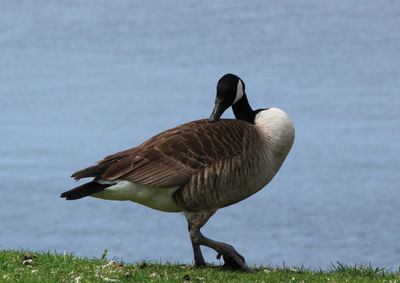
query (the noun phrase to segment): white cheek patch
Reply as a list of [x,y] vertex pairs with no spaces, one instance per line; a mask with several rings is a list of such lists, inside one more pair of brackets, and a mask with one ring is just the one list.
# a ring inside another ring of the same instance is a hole
[[243,85],[240,79],[239,79],[237,87],[237,90],[235,99],[233,103],[234,104],[242,98],[244,93],[243,89]]

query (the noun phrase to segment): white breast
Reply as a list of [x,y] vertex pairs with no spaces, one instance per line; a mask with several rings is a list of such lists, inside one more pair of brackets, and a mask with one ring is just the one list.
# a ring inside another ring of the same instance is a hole
[[294,141],[295,134],[295,130],[292,122],[289,116],[285,112],[280,109],[276,108],[269,108],[271,109],[264,110],[258,113],[255,118],[255,125],[264,139],[265,145],[269,147],[273,147],[281,151],[288,153],[292,146]]
[[272,108],[258,112],[255,118],[255,125],[259,132],[262,138],[265,158],[265,175],[259,178],[265,178],[261,182],[264,186],[271,180],[278,171],[283,163],[293,144],[295,136],[295,130],[292,122],[289,116],[283,111],[277,108]]
[[[133,201],[157,210],[168,212],[179,212],[183,210],[177,206],[173,198],[174,192],[179,188],[178,186],[174,187],[164,188],[151,187],[138,184],[127,181],[117,181],[117,183],[95,194],[91,195],[93,197],[110,200],[121,200],[119,201],[128,200]],[[101,184],[102,183],[107,183],[107,181],[99,180]]]

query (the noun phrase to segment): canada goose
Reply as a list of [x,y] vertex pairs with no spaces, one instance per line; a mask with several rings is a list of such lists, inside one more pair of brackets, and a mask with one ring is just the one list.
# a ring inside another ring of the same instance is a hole
[[[201,234],[200,229],[218,209],[238,202],[254,194],[266,185],[278,171],[291,148],[294,140],[294,128],[291,120],[286,113],[276,108],[262,109],[253,111],[248,102],[245,91],[245,83],[234,74],[226,74],[218,81],[215,106],[210,118],[190,122],[160,133],[138,146],[106,157],[95,165],[79,171],[71,176],[77,180],[88,177],[95,177],[92,181],[61,194],[66,200],[73,200],[88,196],[111,200],[130,200],[155,209],[168,212],[183,212],[188,222],[188,227],[194,253],[195,266],[199,267],[207,265],[200,250],[201,245],[210,247],[218,253],[217,258],[222,255],[225,262],[224,266],[232,268],[240,268],[246,271],[250,271],[243,257],[230,245],[207,238]],[[225,110],[231,106],[237,119],[219,119]]]

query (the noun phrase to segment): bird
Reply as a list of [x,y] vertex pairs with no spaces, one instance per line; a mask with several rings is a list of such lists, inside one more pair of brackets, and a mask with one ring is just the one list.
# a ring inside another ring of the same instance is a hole
[[[61,194],[66,200],[74,200],[89,196],[109,200],[132,201],[154,209],[166,212],[182,212],[186,218],[193,251],[195,267],[206,267],[207,265],[199,246],[205,246],[216,250],[218,260],[223,256],[225,268],[251,271],[242,255],[231,245],[213,240],[203,235],[200,230],[217,210],[239,202],[256,193],[269,183],[281,167],[293,144],[295,136],[295,130],[291,119],[284,111],[277,108],[252,109],[247,98],[244,81],[236,75],[228,73],[222,76],[218,82],[214,108],[209,118],[189,122],[159,133],[138,146],[110,155],[92,166],[73,173],[71,177],[76,180],[91,177],[93,180]],[[221,119],[222,114],[231,106],[236,119]]]

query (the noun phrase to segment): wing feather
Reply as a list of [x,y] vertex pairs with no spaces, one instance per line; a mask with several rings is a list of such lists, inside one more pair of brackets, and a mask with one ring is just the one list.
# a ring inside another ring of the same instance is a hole
[[246,149],[243,133],[247,131],[256,131],[253,125],[244,121],[231,119],[223,119],[215,123],[210,123],[205,119],[184,124],[161,133],[151,138],[139,146],[106,157],[95,165],[79,171],[71,176],[77,179],[87,177],[92,177],[110,180],[125,180],[149,186],[160,187],[182,186],[186,184],[193,175],[223,159],[242,154]]

